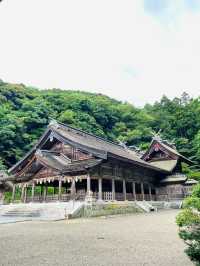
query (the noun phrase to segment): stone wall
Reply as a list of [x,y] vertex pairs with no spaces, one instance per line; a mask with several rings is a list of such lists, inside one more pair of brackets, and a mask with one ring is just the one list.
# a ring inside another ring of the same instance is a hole
[[140,208],[135,205],[135,203],[131,203],[127,202],[123,203],[116,203],[118,202],[109,203],[103,202],[105,203],[99,203],[85,204],[83,208],[71,218],[86,217],[94,217],[111,215],[124,214],[137,213],[141,213],[142,211]]

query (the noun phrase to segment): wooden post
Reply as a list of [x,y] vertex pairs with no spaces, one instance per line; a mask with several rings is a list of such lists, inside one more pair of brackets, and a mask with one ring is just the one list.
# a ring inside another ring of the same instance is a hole
[[124,178],[123,180],[123,189],[124,199],[126,202],[126,182]]
[[112,178],[112,199],[115,200],[115,180],[116,179]]
[[61,200],[62,192],[62,181],[60,177],[59,182],[59,187],[58,200],[60,201]]
[[98,181],[98,200],[100,200],[101,202],[102,198],[102,178],[99,178]]
[[152,201],[152,194],[151,189],[151,185],[149,185],[149,193],[150,201]]
[[24,200],[24,185],[22,186],[21,195],[21,202],[25,201]]
[[32,189],[31,200],[33,203],[34,199],[35,187],[35,183],[32,184]]
[[15,194],[16,186],[17,185],[13,184],[12,197],[11,202],[13,203],[15,199]]
[[91,181],[90,174],[88,174],[87,177],[87,193],[88,195],[91,189]]
[[26,203],[27,197],[27,187],[25,185],[24,192],[24,203]]
[[141,183],[141,188],[142,200],[144,201],[145,200],[144,189],[144,185],[145,184]]
[[43,199],[43,201],[46,201],[47,191],[47,186],[45,184],[44,188]]
[[132,182],[132,186],[133,194],[134,201],[136,201],[136,193],[135,182]]
[[73,177],[71,187],[71,199],[75,199],[76,189],[75,180]]

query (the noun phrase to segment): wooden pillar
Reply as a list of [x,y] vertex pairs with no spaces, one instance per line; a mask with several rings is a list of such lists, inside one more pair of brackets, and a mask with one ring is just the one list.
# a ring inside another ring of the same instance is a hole
[[145,184],[141,183],[141,188],[142,200],[144,201],[145,200],[144,189],[144,185]]
[[24,189],[24,203],[26,203],[27,197],[27,186],[25,186]]
[[126,182],[124,178],[123,180],[123,190],[124,200],[126,200]]
[[133,193],[133,197],[135,201],[137,200],[136,197],[136,193],[135,182],[132,182],[132,187]]
[[59,187],[58,200],[60,201],[61,200],[62,192],[62,181],[60,177],[59,182]]
[[33,202],[34,201],[35,187],[35,183],[33,183],[32,186],[31,201]]
[[21,202],[25,201],[24,200],[24,185],[22,186],[21,195]]
[[73,177],[71,187],[71,199],[75,199],[76,189],[75,180]]
[[116,179],[112,178],[112,197],[114,201],[115,199],[115,180]]
[[102,198],[102,178],[99,178],[98,181],[98,200],[100,200],[101,202]]
[[12,196],[11,201],[13,203],[15,199],[15,196],[16,186],[17,185],[13,184]]
[[91,181],[90,174],[88,174],[87,177],[87,193],[89,194],[91,190]]
[[47,185],[44,186],[43,197],[43,201],[46,201],[47,191]]
[[149,185],[149,193],[150,201],[152,201],[152,194],[151,189],[151,185]]

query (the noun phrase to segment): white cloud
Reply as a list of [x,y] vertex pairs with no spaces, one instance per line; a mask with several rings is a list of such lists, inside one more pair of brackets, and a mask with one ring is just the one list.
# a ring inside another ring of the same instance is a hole
[[0,78],[12,82],[18,82],[45,88],[59,87],[69,89],[80,89],[95,92],[100,92],[122,100],[127,100],[137,105],[141,105],[147,102],[152,102],[160,98],[164,93],[170,97],[179,96],[184,90],[195,96],[199,95],[200,79],[199,71],[200,67],[200,36],[198,27],[200,23],[200,13],[189,12],[186,7],[182,7],[172,21],[168,20],[164,22],[144,11],[142,1],[122,0],[72,0],[42,0],[20,0],[16,1],[6,0],[0,4],[0,31],[1,35],[0,50]]

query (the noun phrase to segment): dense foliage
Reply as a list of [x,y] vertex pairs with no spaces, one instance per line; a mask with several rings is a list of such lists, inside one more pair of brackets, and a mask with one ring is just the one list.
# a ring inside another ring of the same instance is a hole
[[177,224],[178,224],[180,228],[179,233],[180,237],[184,240],[188,247],[187,246],[186,252],[191,259],[196,263],[196,265],[200,266],[200,184],[194,187],[194,188],[191,196],[186,199],[184,203],[184,209],[177,217]]
[[[85,92],[55,89],[49,90],[40,90],[31,87],[27,87],[22,84],[11,84],[0,81],[0,169],[9,167],[22,157],[24,153],[30,149],[42,133],[51,118],[52,118],[95,134],[113,140],[123,141],[130,145],[138,146],[142,149],[146,149],[152,137],[152,133],[161,130],[162,137],[175,142],[178,149],[185,155],[197,161],[200,161],[200,103],[199,99],[191,99],[188,95],[184,93],[181,98],[169,99],[165,96],[158,102],[153,105],[148,104],[143,108],[137,108],[128,103],[123,103],[100,94],[94,94]],[[199,173],[185,167],[185,171],[197,178],[199,177]]]

